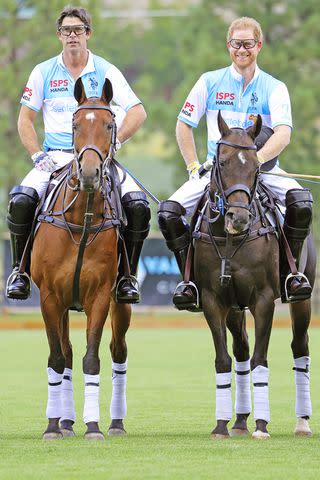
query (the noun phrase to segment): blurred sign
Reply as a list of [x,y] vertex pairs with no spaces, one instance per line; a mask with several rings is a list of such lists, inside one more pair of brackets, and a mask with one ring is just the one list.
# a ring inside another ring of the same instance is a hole
[[[172,294],[180,278],[179,270],[176,261],[174,257],[167,247],[164,240],[151,238],[145,241],[139,264],[138,278],[141,288],[141,294],[142,298],[139,305],[144,306],[172,306]],[[10,245],[8,240],[3,240],[4,252],[4,269],[3,267],[4,277],[2,283],[1,295],[0,302],[2,306],[18,308],[33,307],[39,307],[39,289],[33,284],[31,297],[25,301],[11,300],[7,299],[4,294],[6,282],[7,278],[11,271]]]

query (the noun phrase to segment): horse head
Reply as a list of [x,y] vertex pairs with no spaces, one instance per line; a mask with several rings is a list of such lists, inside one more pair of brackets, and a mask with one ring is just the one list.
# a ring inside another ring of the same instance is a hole
[[80,190],[88,192],[93,192],[99,188],[104,168],[111,159],[113,155],[116,138],[116,126],[113,113],[109,105],[113,95],[112,85],[109,79],[105,79],[102,91],[101,98],[93,97],[87,98],[81,78],[76,81],[74,91],[74,95],[78,103],[78,107],[73,116],[73,140],[75,153],[75,157],[77,164],[77,174],[80,185]]
[[260,132],[262,124],[261,116],[258,115],[256,122],[251,126],[246,129],[234,128],[230,129],[223,119],[220,110],[218,116],[218,126],[221,134],[221,138],[217,143],[217,150],[216,161],[212,172],[211,193],[217,192],[223,200],[226,212],[225,217],[225,231],[230,234],[239,234],[247,230],[250,225],[251,214],[250,209],[255,195],[258,177],[259,167],[254,140]]

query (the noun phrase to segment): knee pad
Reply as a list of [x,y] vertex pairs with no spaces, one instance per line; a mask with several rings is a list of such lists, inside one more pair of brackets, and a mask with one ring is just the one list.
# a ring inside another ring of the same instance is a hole
[[312,219],[312,206],[313,200],[311,192],[307,189],[290,189],[286,194],[286,205],[285,224],[291,227],[299,229],[309,229]]
[[165,239],[166,239],[168,248],[173,251],[182,249],[189,245],[190,240],[190,236],[188,224],[184,221],[183,216],[186,212],[185,208],[175,201],[168,200],[166,201],[160,202],[158,209],[158,221],[159,227]]
[[8,208],[7,223],[10,231],[15,234],[24,234],[33,221],[35,212],[39,199],[37,191],[30,187],[16,186],[9,192],[10,200]]
[[126,232],[130,234],[130,240],[137,241],[144,240],[147,236],[149,232],[150,226],[149,222],[150,222],[151,215],[148,201],[145,193],[140,191],[135,192],[127,192],[122,198],[122,203],[124,208],[128,223],[126,228]]

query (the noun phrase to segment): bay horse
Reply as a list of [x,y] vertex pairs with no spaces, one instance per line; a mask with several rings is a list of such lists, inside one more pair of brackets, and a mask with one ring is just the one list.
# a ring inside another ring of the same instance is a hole
[[[227,327],[232,333],[236,391],[235,407],[236,419],[230,432],[231,436],[248,434],[247,419],[251,411],[250,369],[252,373],[255,429],[252,435],[258,439],[270,438],[266,427],[270,419],[268,388],[269,371],[267,357],[276,298],[280,297],[279,244],[275,225],[269,222],[266,215],[261,215],[261,205],[256,202],[259,173],[259,168],[254,141],[260,131],[262,123],[260,115],[252,127],[245,129],[229,129],[219,111],[218,122],[221,138],[218,142],[217,156],[213,165],[210,184],[193,234],[194,242],[194,277],[201,293],[203,312],[212,334],[216,355],[215,361],[216,377],[216,425],[212,433],[213,438],[225,438],[229,436],[227,425],[232,417],[231,385],[232,381],[232,360],[227,348]],[[308,357],[308,330],[311,313],[310,299],[290,304],[293,338],[291,346],[295,364],[297,422],[295,431],[297,435],[311,435],[308,421],[311,411],[308,365],[299,362]],[[307,240],[308,247],[305,273],[313,286],[315,278],[315,250],[310,235]],[[250,362],[248,337],[246,327],[245,308],[249,309],[254,319],[255,340],[253,354]]]
[[99,348],[104,325],[110,310],[112,333],[110,347],[112,359],[112,396],[110,410],[112,420],[108,431],[109,435],[125,434],[123,419],[126,413],[126,373],[127,351],[125,336],[130,323],[131,305],[116,303],[113,289],[116,281],[118,262],[118,235],[119,223],[113,201],[114,195],[109,173],[115,146],[116,135],[114,115],[109,105],[113,94],[111,82],[106,78],[100,98],[87,98],[80,77],[75,84],[74,95],[79,105],[73,116],[74,158],[61,188],[53,196],[50,207],[39,218],[41,222],[33,243],[31,265],[32,278],[40,290],[40,302],[50,350],[48,361],[48,397],[46,413],[49,422],[43,436],[45,440],[74,435],[73,426],[75,415],[72,381],[72,348],[69,338],[69,309],[84,310],[87,318],[86,336],[87,344],[83,362],[85,393],[83,420],[86,425],[85,440],[103,440],[104,436],[99,427],[99,393],[100,371]]

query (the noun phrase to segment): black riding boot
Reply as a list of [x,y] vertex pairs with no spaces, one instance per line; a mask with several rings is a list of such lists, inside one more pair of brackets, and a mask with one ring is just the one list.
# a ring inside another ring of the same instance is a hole
[[8,210],[7,222],[10,232],[11,253],[13,270],[8,279],[7,283],[6,294],[7,298],[22,300],[27,299],[30,295],[31,290],[30,285],[29,266],[27,262],[25,273],[19,273],[19,268],[22,257],[31,229],[35,211],[37,206],[38,198],[38,194],[33,188],[29,187],[15,186],[10,193],[10,200]]
[[[160,203],[158,210],[158,219],[159,227],[166,241],[168,248],[174,253],[182,278],[184,275],[188,250],[190,243],[190,235],[188,226],[184,221],[182,217],[186,213],[184,208],[177,202],[169,200]],[[186,282],[182,281],[177,286],[173,295],[173,302],[176,308],[180,310],[186,310],[194,312],[202,310],[199,304],[199,294],[196,285],[190,281]]]
[[128,256],[130,271],[130,276],[124,276],[123,258],[119,268],[119,272],[116,293],[116,299],[118,303],[139,303],[140,297],[139,285],[136,277],[137,269],[143,243],[149,232],[150,226],[150,211],[146,195],[142,192],[127,192],[122,199],[122,202],[128,222],[123,235]]
[[[310,231],[310,227],[312,219],[312,196],[309,190],[305,189],[292,189],[287,192],[286,197],[286,212],[284,222],[284,231],[294,258],[298,269],[303,244]],[[308,299],[310,298],[312,292],[312,288],[306,276],[300,272],[292,276],[287,260],[286,259],[281,270],[281,299],[283,303],[291,303]]]

